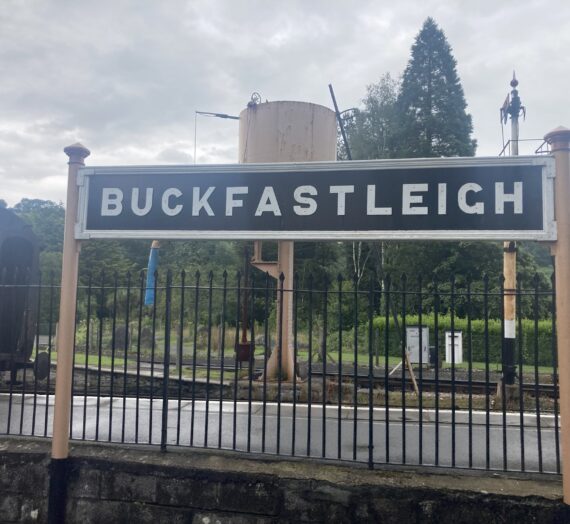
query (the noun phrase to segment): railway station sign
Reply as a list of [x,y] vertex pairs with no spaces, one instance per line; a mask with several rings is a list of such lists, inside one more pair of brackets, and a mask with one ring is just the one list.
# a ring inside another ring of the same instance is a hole
[[554,164],[552,157],[455,158],[368,161],[178,166],[89,167],[80,169],[78,174],[79,206],[75,235],[77,239],[112,238],[335,240],[485,239],[506,240],[556,240],[553,203]]

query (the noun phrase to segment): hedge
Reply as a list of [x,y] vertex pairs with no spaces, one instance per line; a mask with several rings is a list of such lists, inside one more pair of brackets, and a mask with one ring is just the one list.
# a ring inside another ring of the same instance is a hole
[[[519,362],[519,349],[522,344],[523,363],[533,365],[536,359],[539,366],[553,366],[553,337],[552,322],[548,320],[539,320],[535,327],[535,321],[531,319],[521,319],[522,337],[519,328],[519,323],[517,319],[516,362]],[[467,318],[453,317],[454,331],[463,331],[463,360],[467,361],[469,357],[469,341],[471,342],[472,360],[476,362],[484,362],[486,357],[485,340],[485,321],[480,319],[472,320],[469,332]],[[502,327],[500,319],[489,319],[487,323],[488,341],[488,357],[490,362],[501,362],[501,352]],[[438,315],[438,351],[440,359],[445,359],[445,331],[451,331],[452,318],[448,315]],[[394,318],[389,319],[389,356],[401,356],[401,343],[395,325]],[[380,338],[375,342],[380,344],[381,353],[384,353],[386,319],[382,317],[376,317],[373,321],[375,336]],[[429,345],[434,347],[436,342],[435,331],[435,315],[422,315],[422,324],[429,328]],[[406,326],[419,325],[418,315],[411,315],[406,317]],[[404,326],[400,316],[398,321],[400,329]],[[364,351],[368,346],[362,346]]]

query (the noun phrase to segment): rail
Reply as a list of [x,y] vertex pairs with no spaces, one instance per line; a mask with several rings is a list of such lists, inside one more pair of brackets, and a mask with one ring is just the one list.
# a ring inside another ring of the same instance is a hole
[[[404,464],[459,468],[560,473],[559,399],[555,336],[554,282],[541,276],[519,278],[516,292],[517,330],[515,363],[503,359],[503,278],[469,281],[456,275],[445,281],[427,281],[421,277],[379,278],[370,273],[364,279],[339,277],[333,280],[297,277],[290,287],[258,272],[244,288],[242,275],[167,274],[156,274],[154,304],[144,306],[146,275],[87,275],[79,287],[75,342],[71,435],[72,439],[185,447],[210,447],[253,453],[303,456],[364,463],[372,468],[380,464]],[[52,278],[1,272],[0,299],[26,305],[20,310],[11,310],[12,345],[0,348],[0,434],[51,437],[59,284]],[[289,292],[293,297],[292,339],[296,373],[269,381],[264,373],[271,353],[280,349],[275,306]],[[245,349],[241,340],[243,299],[248,310]],[[502,380],[508,365],[516,367],[515,384]]]

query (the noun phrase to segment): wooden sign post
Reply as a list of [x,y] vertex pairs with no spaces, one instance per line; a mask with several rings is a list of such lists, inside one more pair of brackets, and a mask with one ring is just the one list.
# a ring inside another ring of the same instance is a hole
[[80,243],[75,237],[75,227],[78,209],[78,196],[77,175],[78,169],[84,165],[84,160],[91,152],[79,142],[63,149],[69,159],[62,267],[60,309],[56,343],[57,355],[57,365],[54,404],[54,416],[48,504],[48,522],[53,523],[64,522],[65,512],[66,477],[68,455],[72,383],[73,360],[76,308],[76,300]]
[[570,129],[559,127],[546,135],[545,140],[550,144],[551,150],[555,158],[555,216],[557,227],[557,241],[553,243],[552,253],[555,258],[557,349],[558,355],[559,390],[560,402],[561,436],[563,487],[564,502],[570,505]]

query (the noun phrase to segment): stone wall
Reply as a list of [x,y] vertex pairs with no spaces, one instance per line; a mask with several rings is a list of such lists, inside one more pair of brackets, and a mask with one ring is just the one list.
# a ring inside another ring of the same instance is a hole
[[[241,456],[231,453],[197,450],[175,450],[161,454],[156,448],[82,444],[74,444],[68,472],[67,522],[84,524],[121,522],[152,523],[237,523],[314,522],[481,523],[561,523],[570,522],[570,508],[561,503],[561,485],[559,477],[501,476],[470,472],[463,475],[422,470],[392,470],[372,471],[356,466],[345,466],[302,460],[283,461]],[[0,441],[0,522],[45,522],[47,515],[47,497],[49,453],[49,441],[6,438]]]

